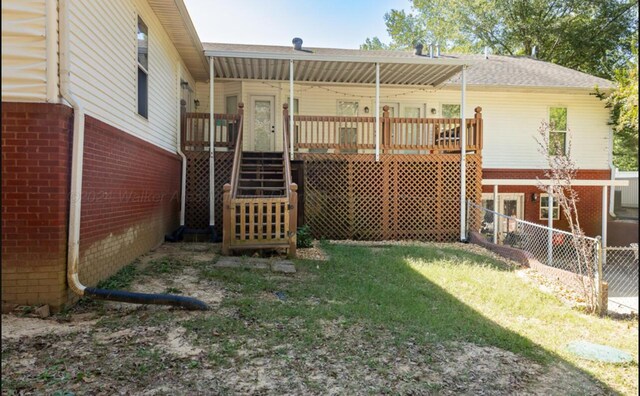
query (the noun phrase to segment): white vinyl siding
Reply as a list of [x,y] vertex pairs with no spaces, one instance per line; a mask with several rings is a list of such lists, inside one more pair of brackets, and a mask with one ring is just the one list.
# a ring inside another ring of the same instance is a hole
[[2,101],[18,101],[45,102],[47,98],[46,75],[46,40],[45,33],[46,25],[45,0],[3,0],[2,5]]
[[[177,64],[180,58],[163,27],[147,3],[142,0],[70,2],[71,83],[74,94],[84,103],[87,114],[140,138],[170,151],[175,151],[176,138],[177,102],[180,96],[177,86]],[[149,57],[148,104],[148,119],[141,117],[137,110],[137,30],[138,16],[146,23],[149,33]],[[183,65],[182,78],[194,85],[192,78]]]
[[[549,120],[549,108],[559,106],[568,107],[568,124],[573,135],[573,157],[581,169],[608,169],[609,113],[601,101],[588,93],[551,93],[511,91],[481,91],[477,89],[468,89],[465,111],[467,119],[474,117],[474,108],[481,105],[484,123],[483,168],[512,169],[539,169],[545,167],[545,161],[539,152],[536,140],[541,123]],[[337,115],[337,100],[359,102],[359,108],[375,109],[375,87],[340,85],[313,85],[300,83],[295,85],[294,98],[300,99],[300,115]],[[443,104],[460,104],[460,91],[455,89],[443,89],[433,92],[415,87],[402,88],[382,86],[381,91],[381,102],[392,100],[398,103],[400,107],[426,104],[426,116],[430,118],[439,117]],[[224,112],[224,95],[228,95],[231,86],[236,93],[240,88],[242,101],[246,104],[250,95],[276,95],[276,109],[280,116],[276,115],[276,131],[280,131],[282,104],[289,96],[289,83],[252,81],[241,82],[217,80],[215,85],[216,99],[216,112]],[[202,103],[208,102],[208,84],[198,84],[198,96]],[[373,116],[375,111],[371,110],[367,116]],[[431,113],[432,108],[437,109],[436,114]],[[245,133],[250,133],[245,124]],[[281,138],[276,138],[277,146]]]

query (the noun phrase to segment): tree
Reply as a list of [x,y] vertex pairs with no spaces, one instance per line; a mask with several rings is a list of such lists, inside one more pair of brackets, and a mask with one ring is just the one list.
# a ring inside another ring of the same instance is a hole
[[[562,216],[567,220],[571,234],[569,238],[569,248],[564,248],[564,254],[570,254],[571,259],[563,263],[575,276],[574,278],[587,305],[587,310],[592,313],[602,308],[603,301],[598,300],[600,287],[595,281],[600,279],[596,275],[598,271],[598,259],[595,253],[595,247],[593,241],[587,238],[580,224],[579,214],[577,208],[579,197],[577,192],[572,185],[577,176],[578,168],[571,155],[572,145],[572,132],[567,131],[566,149],[561,142],[555,141],[550,137],[550,133],[556,126],[542,121],[538,131],[538,150],[547,163],[547,167],[544,171],[545,178],[551,182],[549,186],[540,184],[538,187],[542,190],[551,194],[562,210]],[[547,216],[553,216],[553,208],[550,206]],[[556,153],[565,151],[562,156]]]
[[[385,24],[392,39],[389,48],[411,48],[418,42],[426,43],[437,42],[447,51],[464,52],[480,52],[483,46],[489,46],[493,53],[511,55],[530,55],[535,46],[538,58],[588,73],[608,78],[631,57],[630,38],[636,34],[638,29],[638,4],[636,0],[495,0],[490,2],[483,0],[412,0],[412,13],[401,10],[392,10],[385,15]],[[375,37],[367,41],[382,44],[378,49],[385,46]],[[368,49],[365,43],[362,49]]]
[[606,105],[611,111],[611,121],[614,131],[614,140],[613,144],[614,162],[615,166],[622,170],[638,170],[638,82],[638,53],[637,40],[632,46],[634,57],[628,64],[626,68],[619,69],[615,72],[614,77],[617,87],[609,96],[598,90],[596,94],[600,99],[605,100]]

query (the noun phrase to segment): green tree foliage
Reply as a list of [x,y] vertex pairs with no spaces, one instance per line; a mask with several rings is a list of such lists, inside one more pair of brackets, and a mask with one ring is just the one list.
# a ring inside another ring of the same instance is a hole
[[602,92],[598,91],[597,95],[606,102],[606,106],[611,110],[611,120],[614,130],[614,145],[613,149],[615,166],[622,170],[638,170],[638,99],[638,50],[636,41],[632,47],[633,49],[634,58],[628,62],[627,67],[619,69],[615,72],[614,79],[617,84],[617,88],[609,96]]
[[611,78],[615,70],[623,66],[631,56],[630,39],[637,31],[638,4],[635,0],[412,0],[411,13],[401,10],[392,10],[385,14],[385,23],[392,40],[387,46],[376,37],[367,40],[362,49],[409,48],[419,42],[425,43],[438,42],[446,51],[463,52],[480,52],[484,46],[490,47],[493,53],[509,55],[530,55],[535,46],[538,58],[598,76]]

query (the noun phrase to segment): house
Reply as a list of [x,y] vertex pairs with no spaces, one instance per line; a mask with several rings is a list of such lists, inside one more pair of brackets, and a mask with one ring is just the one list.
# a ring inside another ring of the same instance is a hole
[[[78,297],[85,285],[94,285],[157,244],[179,227],[223,237],[225,250],[262,247],[295,248],[295,226],[305,220],[317,237],[363,239],[414,239],[454,241],[465,237],[465,200],[473,200],[534,222],[547,222],[549,199],[530,181],[542,175],[543,160],[533,140],[541,121],[555,121],[554,138],[564,141],[568,129],[574,132],[574,156],[580,168],[579,178],[594,181],[580,188],[580,210],[587,235],[598,235],[601,224],[602,186],[611,178],[609,113],[592,93],[595,85],[605,90],[613,87],[608,81],[534,59],[497,56],[439,54],[419,48],[414,52],[365,51],[308,47],[298,38],[291,47],[201,43],[181,0],[126,0],[115,2],[75,2],[68,0],[3,1],[2,66],[2,303],[50,304],[55,310]],[[556,209],[556,226],[567,226]],[[500,183],[496,204],[493,200],[494,186]]]

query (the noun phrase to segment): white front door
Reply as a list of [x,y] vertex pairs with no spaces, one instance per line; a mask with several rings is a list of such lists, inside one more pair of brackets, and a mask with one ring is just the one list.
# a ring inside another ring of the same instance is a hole
[[253,146],[255,151],[275,151],[276,128],[275,109],[275,98],[272,96],[251,96],[252,123],[252,135],[254,138]]

